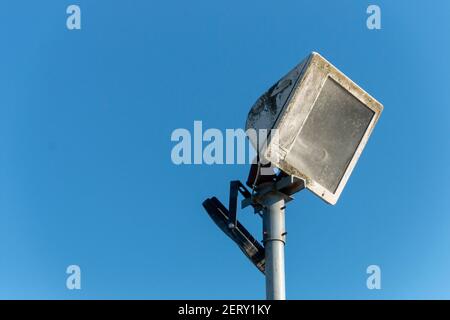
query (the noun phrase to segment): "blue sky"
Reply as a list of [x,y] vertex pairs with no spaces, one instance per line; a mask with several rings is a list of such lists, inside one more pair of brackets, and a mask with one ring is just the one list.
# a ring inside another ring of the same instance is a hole
[[[331,207],[309,192],[301,192],[288,207],[287,224],[289,235],[286,249],[287,295],[290,299],[450,298],[450,141],[450,82],[449,1],[244,1],[49,1],[3,1],[0,13],[0,147],[0,298],[31,298],[82,299],[103,298],[172,299],[264,299],[264,278],[211,221],[201,207],[203,199],[215,195],[226,202],[229,180],[247,178],[247,165],[207,165],[175,166],[171,161],[171,132],[177,128],[192,129],[194,120],[202,120],[204,128],[243,128],[248,110],[259,95],[313,50],[320,53],[385,105],[385,110],[337,205]],[[66,7],[72,3],[82,7],[82,30],[69,31],[66,27]],[[66,290],[67,265],[78,264],[82,271],[82,290]],[[366,289],[366,268],[375,263],[382,269],[382,290]],[[379,4],[382,14],[382,30],[366,29],[367,5]],[[242,212],[242,219],[257,236],[261,222],[249,211]]]

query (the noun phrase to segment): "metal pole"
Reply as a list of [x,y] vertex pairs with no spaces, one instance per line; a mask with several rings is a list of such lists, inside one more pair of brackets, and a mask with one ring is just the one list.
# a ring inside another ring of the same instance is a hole
[[284,253],[284,249],[286,236],[285,227],[285,196],[278,192],[271,192],[264,196],[263,235],[263,240],[265,247],[265,262],[266,284],[266,296],[267,300],[286,300],[285,287],[285,276]]

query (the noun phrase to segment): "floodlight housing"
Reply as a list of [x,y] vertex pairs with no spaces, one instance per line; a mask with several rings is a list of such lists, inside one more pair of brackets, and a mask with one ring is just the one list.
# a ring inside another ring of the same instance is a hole
[[288,174],[303,179],[305,183],[305,187],[330,204],[335,204],[339,198],[373,129],[379,118],[383,108],[382,104],[371,96],[319,54],[314,52],[305,59],[259,98],[248,114],[246,129],[265,130],[269,133],[271,129],[276,129],[277,135],[268,134],[262,142],[261,137],[249,135],[250,141],[259,152],[261,157]]

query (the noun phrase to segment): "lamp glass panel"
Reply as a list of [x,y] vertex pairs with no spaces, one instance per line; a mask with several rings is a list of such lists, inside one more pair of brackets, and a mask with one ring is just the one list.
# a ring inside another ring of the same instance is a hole
[[296,168],[331,192],[335,192],[367,129],[375,113],[332,78],[328,77],[321,90],[311,111],[298,135],[290,152],[289,157]]

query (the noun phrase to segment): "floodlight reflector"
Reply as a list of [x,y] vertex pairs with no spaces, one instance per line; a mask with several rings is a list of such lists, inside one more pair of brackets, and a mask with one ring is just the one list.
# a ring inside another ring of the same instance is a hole
[[268,133],[265,143],[260,140],[259,145],[254,136],[249,136],[251,143],[260,151],[260,155],[285,172],[289,174],[305,180],[305,186],[330,204],[336,203],[382,111],[383,106],[319,54],[313,52],[296,67],[261,96],[249,112],[245,129],[254,129],[277,130],[276,139]]

